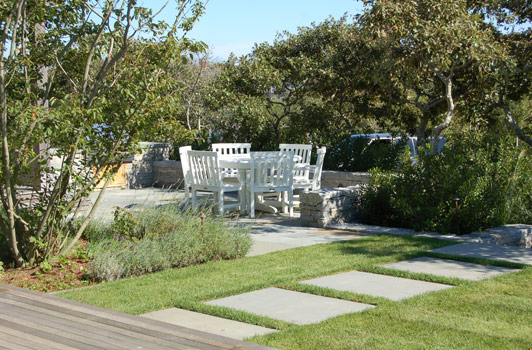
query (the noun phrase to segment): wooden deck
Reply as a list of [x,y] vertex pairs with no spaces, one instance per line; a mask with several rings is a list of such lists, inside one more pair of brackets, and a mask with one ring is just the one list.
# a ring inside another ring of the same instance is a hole
[[145,349],[215,350],[225,349],[254,350],[265,350],[270,348],[227,338],[144,318],[80,303],[50,295],[31,291],[11,286],[0,284],[0,349],[24,350],[31,349],[41,350],[56,349]]

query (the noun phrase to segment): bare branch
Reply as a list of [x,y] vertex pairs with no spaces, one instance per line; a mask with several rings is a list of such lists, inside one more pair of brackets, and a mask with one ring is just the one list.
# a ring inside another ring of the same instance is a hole
[[114,9],[114,0],[113,0],[109,4],[109,0],[108,2],[109,6],[106,12],[96,36],[92,43],[91,47],[87,56],[87,60],[85,66],[85,70],[83,80],[82,90],[82,94],[85,95],[88,84],[89,79],[89,75],[92,59],[95,53],[97,45],[102,35],[106,25]]
[[516,137],[517,137],[531,147],[532,147],[532,137],[526,135],[513,116],[513,114],[508,104],[504,103],[503,96],[502,98],[502,93],[499,93],[499,101],[498,105],[504,110],[505,116],[505,120],[510,127],[514,133]]

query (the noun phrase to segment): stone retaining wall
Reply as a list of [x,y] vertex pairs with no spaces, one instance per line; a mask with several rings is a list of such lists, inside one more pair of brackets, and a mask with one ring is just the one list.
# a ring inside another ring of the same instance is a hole
[[163,161],[153,161],[153,187],[172,188],[183,188],[183,184],[184,182],[181,161],[172,161],[167,160]]
[[335,188],[355,186],[366,184],[369,182],[370,175],[366,172],[352,172],[334,171],[324,170],[322,173],[322,188]]
[[483,231],[477,232],[464,236],[470,242],[494,244],[505,246],[515,246],[523,248],[532,248],[532,225],[518,224],[513,224],[511,225],[506,225],[494,228],[487,229]]
[[153,162],[160,161],[169,160],[170,145],[166,143],[146,142],[140,142],[141,152],[130,156],[126,160],[126,166],[128,182],[128,187],[130,188],[151,187],[154,183],[154,169]]
[[350,222],[356,220],[360,214],[358,207],[360,196],[360,186],[352,186],[344,188],[326,188],[319,190],[300,194],[300,202],[301,220],[310,226],[321,227],[326,227],[328,224]]

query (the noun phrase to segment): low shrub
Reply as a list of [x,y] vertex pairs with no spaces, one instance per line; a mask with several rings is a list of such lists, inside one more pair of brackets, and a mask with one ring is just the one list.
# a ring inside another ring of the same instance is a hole
[[[93,258],[89,273],[95,280],[112,280],[161,270],[173,267],[182,267],[214,260],[239,258],[245,255],[251,246],[251,241],[248,228],[223,218],[208,215],[202,220],[197,211],[182,209],[177,206],[166,206],[160,208],[144,209],[137,212],[129,212],[134,219],[128,222],[135,222],[134,226],[128,226],[127,232],[115,232],[110,236],[105,233],[97,240],[90,245],[89,252]],[[117,221],[123,221],[125,209],[121,209],[121,215],[107,227],[117,229]]]
[[[370,224],[404,227],[420,230],[458,233],[465,234],[482,229],[512,223],[532,223],[532,177],[529,172],[532,167],[532,156],[528,150],[517,146],[513,137],[492,138],[486,135],[450,135],[446,146],[440,155],[430,157],[429,152],[421,152],[417,165],[413,165],[407,157],[403,158],[397,171],[385,171],[378,169],[372,170],[370,184],[365,188],[362,207],[363,220]],[[457,211],[454,198],[459,198]]]

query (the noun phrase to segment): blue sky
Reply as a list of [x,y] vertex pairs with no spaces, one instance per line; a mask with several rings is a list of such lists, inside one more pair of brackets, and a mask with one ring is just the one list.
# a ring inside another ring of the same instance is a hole
[[[362,9],[361,2],[354,0],[210,0],[205,13],[196,24],[193,30],[189,35],[190,38],[203,41],[209,45],[214,59],[225,60],[232,51],[238,56],[250,53],[255,42],[259,43],[267,41],[271,43],[277,32],[288,31],[294,34],[299,26],[308,26],[313,22],[319,23],[329,17],[340,18],[344,13],[353,14],[360,13]],[[144,0],[143,6],[150,6],[155,10],[159,9],[164,0]],[[171,23],[173,15],[171,10],[165,10],[161,18]]]

